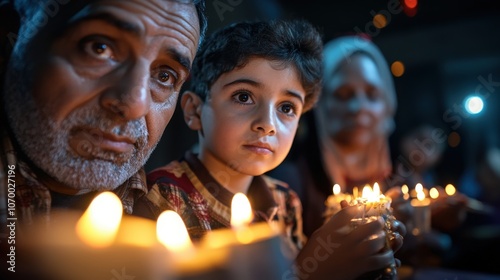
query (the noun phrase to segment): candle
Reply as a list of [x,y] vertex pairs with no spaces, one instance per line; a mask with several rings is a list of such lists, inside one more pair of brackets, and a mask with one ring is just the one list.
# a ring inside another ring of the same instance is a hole
[[364,186],[362,193],[362,197],[365,201],[365,215],[369,217],[370,216],[380,216],[385,215],[390,213],[391,199],[382,194],[381,193],[378,183],[375,183],[373,189],[369,186]]
[[341,204],[340,206],[341,201],[346,200],[349,204],[352,200],[354,196],[344,193],[341,192],[341,188],[339,184],[335,184],[332,189],[333,193],[332,195],[328,196],[325,202],[325,210],[324,214],[325,222],[338,212],[341,210]]
[[172,262],[171,272],[176,280],[203,279],[230,279],[231,275],[227,270],[226,264],[228,260],[229,252],[229,248],[217,248],[213,250],[197,246],[192,243],[184,223],[179,215],[175,211],[167,210],[162,213],[158,218],[157,223],[157,234],[159,242],[165,246],[173,255],[171,262]]
[[408,200],[410,198],[409,189],[407,185],[405,184],[401,187],[401,191],[403,195],[404,200]]
[[247,280],[256,279],[281,279],[282,275],[291,267],[291,260],[287,258],[282,250],[284,244],[282,238],[277,231],[270,226],[267,222],[262,222],[251,224],[249,219],[252,215],[252,211],[248,200],[244,194],[238,194],[233,197],[231,213],[231,228],[219,229],[208,232],[200,245],[206,249],[211,250],[225,248],[229,248],[229,256],[227,266],[232,275],[231,279]]
[[134,277],[142,279],[165,279],[169,277],[168,270],[169,256],[156,240],[154,221],[130,216],[122,216],[122,206],[120,201],[112,192],[103,192],[95,198],[82,216],[80,212],[72,211],[53,211],[48,227],[43,221],[37,221],[32,231],[28,245],[33,252],[35,257],[32,264],[34,269],[40,272],[40,277],[44,279],[73,279],[77,280],[92,279],[109,279],[123,277]]
[[[375,181],[373,189],[367,184],[363,189],[361,198],[355,199],[354,205],[362,205],[364,214],[360,222],[360,218],[356,218],[351,221],[352,226],[356,226],[361,223],[365,223],[373,220],[379,217],[383,217],[385,221],[386,243],[383,250],[391,250],[390,241],[393,235],[392,228],[392,221],[394,218],[390,206],[392,200],[381,193],[379,185]],[[394,262],[384,269],[370,272],[358,278],[358,280],[367,279],[397,279],[396,263]]]
[[431,227],[431,214],[429,204],[430,206],[430,201],[422,190],[417,192],[417,198],[411,199],[411,205],[414,209],[413,214],[414,214],[413,219],[413,227],[411,230],[414,235],[418,235],[429,232]]
[[445,187],[445,191],[447,195],[448,194],[450,196],[454,195],[456,192],[456,191],[455,187],[451,184],[447,184]]

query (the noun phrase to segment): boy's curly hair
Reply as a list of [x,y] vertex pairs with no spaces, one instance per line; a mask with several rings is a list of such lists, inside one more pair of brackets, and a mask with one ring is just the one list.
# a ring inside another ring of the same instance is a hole
[[321,90],[322,68],[321,62],[322,58],[323,42],[318,30],[305,20],[275,20],[271,21],[242,22],[233,24],[218,30],[206,38],[199,50],[193,64],[190,90],[196,93],[204,100],[207,96],[212,85],[221,75],[237,68],[242,67],[253,57],[259,57],[283,63],[283,67],[294,67],[306,92],[304,108],[303,112],[310,110],[317,101]]

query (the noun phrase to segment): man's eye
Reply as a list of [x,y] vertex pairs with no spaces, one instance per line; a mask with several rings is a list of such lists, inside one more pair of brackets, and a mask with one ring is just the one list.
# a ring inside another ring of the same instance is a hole
[[93,41],[94,42],[89,42],[85,44],[84,48],[87,53],[97,58],[102,59],[111,59],[114,57],[113,52],[110,46],[109,46],[105,43]]
[[174,86],[176,82],[176,78],[175,74],[170,71],[163,69],[159,69],[153,76],[158,82],[166,86]]
[[158,80],[159,80],[164,83],[168,81],[170,76],[167,72],[163,72],[163,71],[159,73],[158,76]]

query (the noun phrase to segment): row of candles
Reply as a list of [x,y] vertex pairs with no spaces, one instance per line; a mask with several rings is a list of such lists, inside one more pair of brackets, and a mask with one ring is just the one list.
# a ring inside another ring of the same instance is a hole
[[[431,211],[430,206],[432,202],[440,198],[451,199],[456,192],[455,187],[451,184],[446,185],[445,190],[434,187],[429,190],[423,187],[419,182],[411,192],[406,184],[401,187],[401,191],[403,195],[403,199],[407,201],[410,200],[410,203],[413,208],[413,219],[410,227],[412,234],[417,235],[429,232],[431,227]],[[371,202],[375,202],[379,207],[378,211],[390,208],[390,199],[381,194],[379,185],[375,181],[373,188],[369,185],[365,185],[360,196],[357,186],[353,188],[353,193],[351,194],[341,192],[341,187],[337,183],[333,187],[333,194],[328,197],[325,203],[327,207],[325,217],[329,218],[341,209],[340,202],[344,200],[351,204],[359,203],[360,199]]]
[[291,262],[282,252],[282,245],[278,230],[266,222],[250,224],[253,218],[250,203],[244,194],[239,193],[234,196],[232,203],[231,228],[208,231],[201,243],[192,243],[184,223],[180,216],[175,211],[165,211],[154,221],[132,216],[122,216],[122,206],[120,200],[112,192],[104,192],[95,198],[82,216],[72,212],[55,213],[51,226],[38,229],[29,246],[35,253],[39,260],[36,264],[43,275],[50,279],[178,279],[186,280],[193,279],[255,279],[259,278],[278,279],[291,267]]

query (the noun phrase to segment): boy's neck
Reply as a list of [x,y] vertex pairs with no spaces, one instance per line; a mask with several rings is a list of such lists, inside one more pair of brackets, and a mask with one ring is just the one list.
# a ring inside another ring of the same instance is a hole
[[249,175],[241,173],[214,158],[205,157],[198,153],[198,158],[202,163],[208,171],[213,178],[222,186],[232,193],[236,193],[240,192],[246,194],[250,186],[254,176]]

